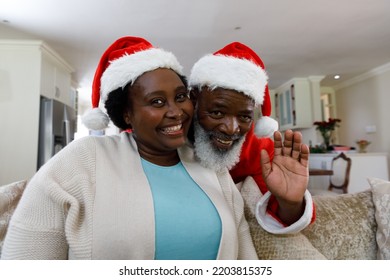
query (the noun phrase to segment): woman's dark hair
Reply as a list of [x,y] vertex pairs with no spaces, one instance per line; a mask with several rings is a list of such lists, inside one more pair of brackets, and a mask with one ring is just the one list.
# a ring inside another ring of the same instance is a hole
[[[107,111],[108,116],[117,127],[123,130],[131,129],[132,128],[130,124],[127,124],[124,118],[124,113],[128,110],[132,108],[131,98],[129,97],[133,88],[136,85],[137,79],[132,86],[128,84],[123,88],[119,88],[109,93],[107,99],[105,103],[105,107]],[[177,74],[187,89],[188,84],[185,76]]]
[[129,106],[131,106],[130,102],[130,98],[128,98],[128,92],[129,84],[123,88],[119,88],[109,93],[107,99],[105,103],[105,107],[107,111],[108,116],[117,127],[123,130],[131,129],[131,127],[124,119],[124,114]]

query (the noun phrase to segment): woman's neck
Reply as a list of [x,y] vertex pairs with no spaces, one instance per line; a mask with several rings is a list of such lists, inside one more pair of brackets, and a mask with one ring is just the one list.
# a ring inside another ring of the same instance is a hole
[[180,159],[178,155],[177,151],[169,152],[171,153],[161,154],[154,154],[143,151],[139,149],[138,150],[138,151],[140,155],[143,159],[160,166],[171,166],[175,165],[180,162]]
[[147,161],[160,166],[172,166],[178,164],[180,161],[180,157],[179,157],[177,149],[171,149],[159,150],[143,143],[143,142],[138,140],[136,135],[134,134],[131,135],[136,143],[138,152],[141,158],[142,158]]

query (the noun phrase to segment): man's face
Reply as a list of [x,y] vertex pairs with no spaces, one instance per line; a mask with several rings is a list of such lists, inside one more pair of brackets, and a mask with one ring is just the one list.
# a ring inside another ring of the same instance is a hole
[[253,112],[255,107],[252,99],[240,92],[218,88],[212,91],[205,86],[197,95],[197,100],[194,124],[195,138],[195,151],[201,162],[207,167],[217,170],[224,167],[231,168],[238,162],[242,144],[245,139],[245,135],[250,129],[253,122]]

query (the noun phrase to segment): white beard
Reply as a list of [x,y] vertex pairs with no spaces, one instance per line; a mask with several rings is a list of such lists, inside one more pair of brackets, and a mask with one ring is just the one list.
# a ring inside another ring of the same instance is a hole
[[229,170],[235,166],[239,161],[242,146],[245,140],[245,137],[240,137],[240,139],[236,140],[230,150],[221,150],[213,146],[211,139],[212,132],[208,132],[200,126],[199,122],[195,118],[194,123],[194,137],[195,135],[194,146],[195,154],[199,161],[201,165],[205,167],[213,170],[219,172],[226,168]]

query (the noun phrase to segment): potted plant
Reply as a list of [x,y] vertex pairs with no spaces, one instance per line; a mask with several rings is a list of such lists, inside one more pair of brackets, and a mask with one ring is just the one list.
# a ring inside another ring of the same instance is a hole
[[366,150],[367,146],[372,142],[370,142],[366,140],[362,139],[355,142],[358,144],[359,151],[358,149],[359,153],[366,153]]
[[339,123],[342,121],[339,119],[337,119],[329,118],[328,121],[317,121],[312,124],[316,126],[316,130],[320,131],[322,137],[323,137],[326,150],[329,150],[331,137],[332,137],[332,134],[336,127],[339,127]]

